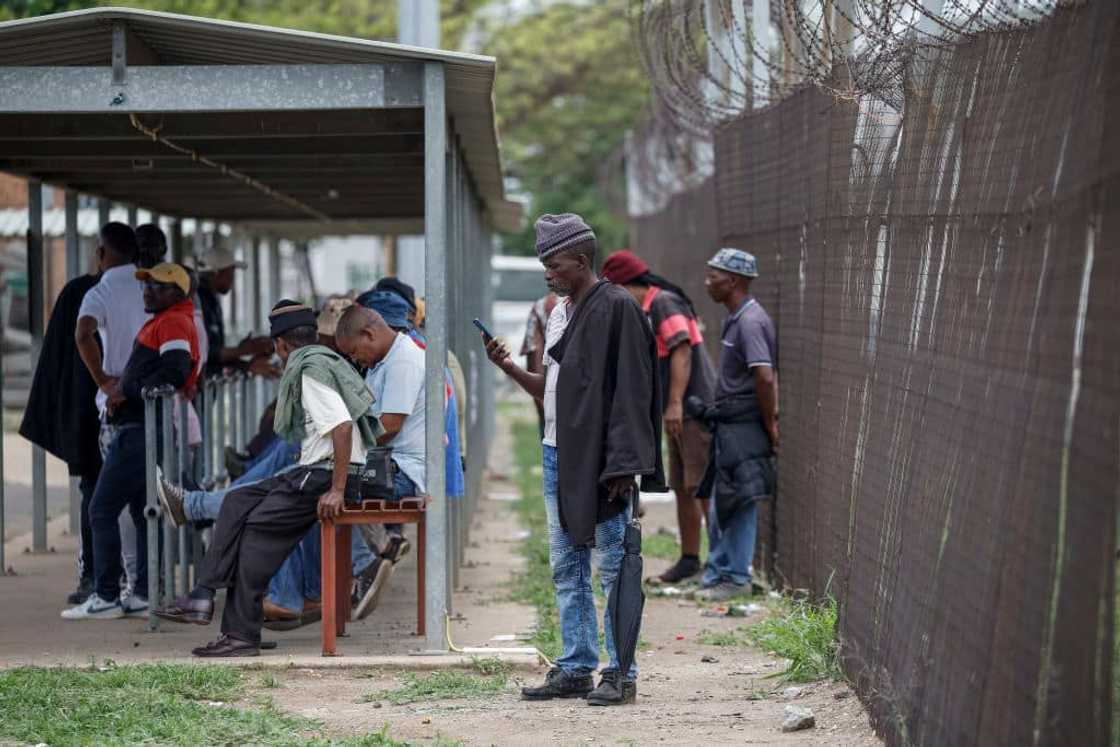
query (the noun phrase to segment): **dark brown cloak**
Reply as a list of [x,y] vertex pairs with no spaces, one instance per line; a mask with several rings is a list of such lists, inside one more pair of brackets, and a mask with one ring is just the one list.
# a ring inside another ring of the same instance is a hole
[[575,307],[565,333],[549,352],[560,364],[557,391],[558,500],[560,520],[574,546],[595,546],[595,525],[619,514],[627,506],[624,500],[608,500],[606,482],[612,478],[629,475],[642,477],[642,490],[658,492],[666,491],[661,454],[661,412],[655,339],[645,314],[626,290],[600,280]]

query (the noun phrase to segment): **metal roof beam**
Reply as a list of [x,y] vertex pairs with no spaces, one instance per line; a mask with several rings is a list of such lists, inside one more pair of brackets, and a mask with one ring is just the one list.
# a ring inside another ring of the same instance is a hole
[[[357,157],[380,154],[422,154],[423,135],[384,134],[363,136],[349,139],[308,137],[304,138],[278,138],[258,141],[223,139],[191,141],[190,147],[206,157],[220,159],[227,156],[239,159],[287,160],[298,154],[304,156],[334,156]],[[109,158],[163,161],[191,161],[191,156],[176,151],[159,142],[154,142],[138,134],[132,141],[102,141],[91,143],[73,140],[59,141],[36,141],[0,138],[0,158],[34,159],[35,157],[98,160]]]
[[422,106],[418,64],[367,64],[275,65],[218,65],[140,66],[127,68],[127,85],[113,85],[113,67],[0,66],[0,108],[7,112],[76,113],[130,113],[372,109]]
[[[423,134],[423,109],[382,109],[378,110],[345,110],[329,112],[314,111],[298,112],[206,113],[148,114],[140,118],[147,127],[159,128],[161,136],[174,140],[298,137],[359,137],[384,134]],[[0,111],[0,138],[13,138],[32,140],[134,140],[142,136],[132,125],[127,116],[85,115],[58,116],[39,114],[8,114]]]

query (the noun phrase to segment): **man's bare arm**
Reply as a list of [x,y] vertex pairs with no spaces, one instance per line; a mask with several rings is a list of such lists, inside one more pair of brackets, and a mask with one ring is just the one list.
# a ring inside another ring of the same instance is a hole
[[97,386],[102,389],[108,391],[116,381],[114,377],[108,376],[103,369],[100,349],[96,339],[97,329],[97,321],[92,317],[87,316],[79,318],[75,333],[75,343],[81,358]]
[[496,339],[491,339],[486,345],[486,351],[489,359],[531,396],[538,399],[543,399],[545,386],[545,376],[541,374],[531,373],[522,368],[515,363],[505,345]]
[[770,365],[759,365],[753,367],[757,393],[765,428],[770,436],[773,448],[778,449],[779,438],[778,415],[779,415],[778,404],[779,399],[777,373]]

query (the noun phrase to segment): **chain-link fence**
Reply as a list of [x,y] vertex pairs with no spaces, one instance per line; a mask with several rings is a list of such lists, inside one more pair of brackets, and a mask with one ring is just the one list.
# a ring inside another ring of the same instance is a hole
[[[845,101],[811,87],[716,130],[714,181],[675,197],[664,211],[635,220],[635,249],[701,299],[702,263],[719,244],[741,246],[758,255],[761,275],[753,290],[779,326],[782,441],[775,515],[762,521],[759,565],[777,582],[839,599],[844,666],[889,742],[899,744],[1106,744],[1118,681],[1114,658],[1120,438],[1120,3],[1074,3],[1037,27],[990,33],[914,58],[906,71],[902,110],[865,98]],[[721,313],[703,303],[711,337]]]

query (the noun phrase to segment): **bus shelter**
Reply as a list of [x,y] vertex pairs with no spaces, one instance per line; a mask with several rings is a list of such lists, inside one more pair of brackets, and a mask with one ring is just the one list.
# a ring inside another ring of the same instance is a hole
[[[427,479],[429,492],[426,649],[446,650],[446,616],[471,512],[477,501],[492,431],[492,375],[470,321],[489,318],[491,287],[489,270],[493,231],[516,225],[520,210],[505,199],[493,100],[495,60],[486,57],[270,27],[132,9],[100,8],[0,23],[0,169],[29,179],[28,273],[34,358],[44,330],[43,183],[66,189],[68,277],[80,274],[76,221],[78,193],[97,196],[106,216],[111,203],[126,207],[134,221],[137,207],[171,219],[170,248],[176,261],[191,253],[178,228],[187,217],[229,224],[244,241],[255,270],[267,245],[274,258],[277,239],[303,241],[326,234],[423,234],[425,254]],[[468,378],[467,425],[467,497],[449,504],[445,495],[445,369],[448,349],[457,351]],[[33,456],[34,547],[46,550],[45,457],[40,451]],[[252,276],[256,327],[279,285],[275,260],[266,287],[258,272]],[[3,503],[0,491],[0,566],[3,570]]]

